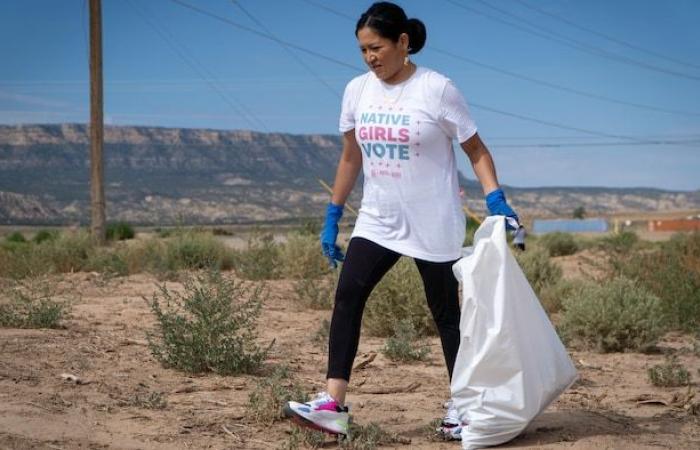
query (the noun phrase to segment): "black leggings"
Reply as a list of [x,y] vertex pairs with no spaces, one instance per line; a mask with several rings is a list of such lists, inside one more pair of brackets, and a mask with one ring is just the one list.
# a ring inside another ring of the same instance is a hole
[[[339,378],[349,381],[353,362],[356,355],[359,341],[362,317],[366,302],[373,288],[398,260],[402,255],[366,239],[357,237],[351,239],[340,275],[335,297],[335,303],[330,327],[328,371],[327,378]],[[450,379],[451,379],[460,339],[459,332],[460,310],[458,300],[458,283],[452,272],[454,261],[438,263],[418,259],[414,259],[423,281],[429,308],[436,323],[439,333]]]

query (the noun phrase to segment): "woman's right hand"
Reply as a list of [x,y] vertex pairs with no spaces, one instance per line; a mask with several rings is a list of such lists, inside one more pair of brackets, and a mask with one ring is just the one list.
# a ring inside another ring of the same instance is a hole
[[320,239],[323,255],[327,257],[329,262],[329,266],[333,268],[337,268],[337,262],[344,262],[344,255],[339,246],[336,245],[337,238],[339,230],[338,223],[343,213],[344,205],[336,205],[330,202],[327,207],[323,228],[320,235]]

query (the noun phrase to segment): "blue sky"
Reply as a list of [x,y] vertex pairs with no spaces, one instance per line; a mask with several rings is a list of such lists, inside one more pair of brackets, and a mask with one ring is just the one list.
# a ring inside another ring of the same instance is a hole
[[[470,104],[481,135],[495,156],[501,183],[517,186],[643,186],[687,190],[700,189],[700,2],[693,0],[432,0],[407,0],[400,2],[409,16],[423,19],[428,29],[428,45],[413,61],[446,74],[458,85]],[[336,133],[341,92],[348,80],[364,70],[354,35],[354,20],[370,5],[371,1],[289,0],[238,0],[243,10],[230,0],[178,0],[236,24],[266,33],[334,60],[323,59],[282,45],[171,0],[103,0],[105,105],[105,119],[110,124],[273,131],[296,133]],[[87,122],[89,113],[87,0],[7,0],[0,2],[0,124]],[[473,178],[465,157],[460,157],[460,169]]]

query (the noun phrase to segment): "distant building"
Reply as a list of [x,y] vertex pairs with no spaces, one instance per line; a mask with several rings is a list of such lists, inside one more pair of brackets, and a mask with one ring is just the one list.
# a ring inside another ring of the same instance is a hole
[[648,230],[652,232],[657,231],[670,231],[674,232],[687,231],[700,231],[700,219],[695,218],[691,219],[670,219],[650,220],[648,223]]
[[608,224],[606,220],[598,218],[592,218],[588,219],[535,219],[533,223],[533,234],[544,234],[554,232],[581,233],[603,233],[608,231]]

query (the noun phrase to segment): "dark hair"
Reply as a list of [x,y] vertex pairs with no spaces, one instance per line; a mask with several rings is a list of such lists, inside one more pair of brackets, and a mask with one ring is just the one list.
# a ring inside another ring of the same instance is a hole
[[414,18],[408,19],[403,9],[399,6],[390,2],[376,2],[364,13],[361,16],[356,25],[355,36],[363,27],[370,27],[381,36],[398,43],[399,37],[402,33],[407,33],[409,40],[409,54],[413,54],[417,53],[424,47],[426,39],[426,29],[424,24],[419,20]]

